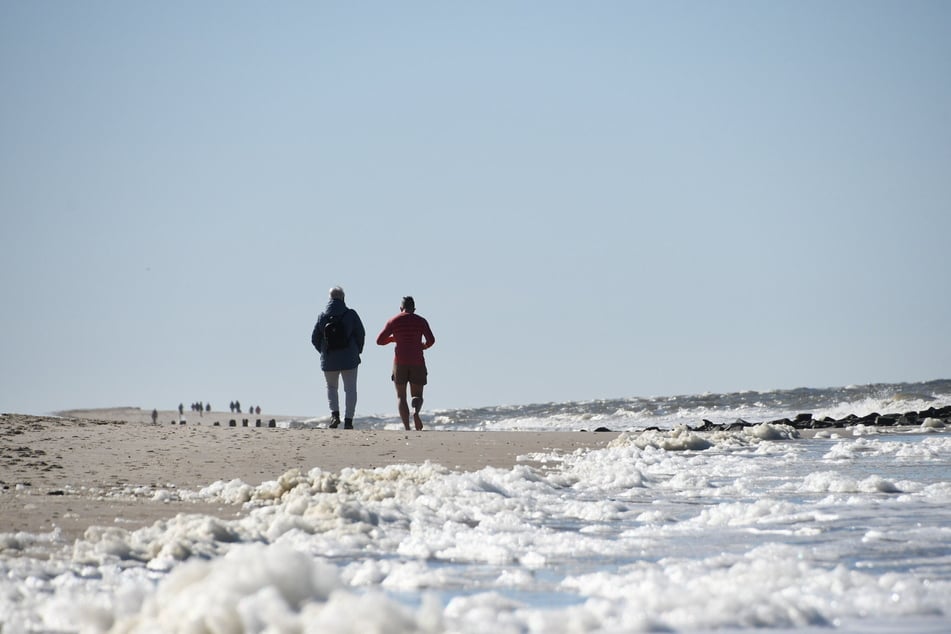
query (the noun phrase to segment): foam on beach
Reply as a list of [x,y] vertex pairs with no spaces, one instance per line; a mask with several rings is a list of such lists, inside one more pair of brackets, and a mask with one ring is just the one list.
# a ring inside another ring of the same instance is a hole
[[[554,632],[759,630],[809,632],[903,631],[918,634],[947,631],[951,614],[951,437],[941,426],[923,423],[916,427],[840,430],[803,436],[789,425],[769,423],[699,433],[686,425],[606,436],[595,445],[568,447],[525,445],[524,453],[502,466],[461,469],[433,460],[328,469],[318,466],[284,469],[261,480],[227,476],[194,484],[128,481],[81,491],[66,480],[52,480],[63,494],[48,499],[198,509],[202,511],[169,513],[142,526],[116,520],[90,526],[76,540],[64,540],[62,531],[0,533],[0,619],[6,632],[56,631],[67,632]],[[185,432],[177,427],[153,451],[184,440],[217,449],[259,438],[373,443],[378,451],[395,452],[420,438],[434,455],[452,455],[437,433],[334,436],[317,430],[278,429],[266,438],[255,431]],[[471,452],[487,451],[512,441],[499,434],[471,434]],[[31,491],[3,493],[0,502],[13,495],[29,500]],[[255,446],[242,455],[260,457],[267,447]],[[104,428],[78,428],[101,440]],[[507,437],[535,441],[532,433]]]
[[[432,463],[330,472],[293,470],[257,486],[223,480],[191,493],[208,501],[219,498],[244,500],[248,514],[230,522],[202,515],[181,515],[132,532],[115,527],[88,530],[66,559],[27,563],[5,559],[7,576],[43,579],[44,591],[26,594],[46,628],[81,625],[87,631],[146,632],[153,631],[340,631],[436,632],[445,631],[578,631],[743,628],[821,628],[874,614],[877,619],[935,618],[951,611],[951,579],[922,574],[917,553],[931,552],[951,565],[943,519],[951,491],[945,483],[854,473],[851,462],[885,458],[928,469],[944,463],[951,450],[949,438],[818,441],[763,440],[757,433],[720,433],[702,447],[673,430],[665,442],[655,433],[641,443],[625,437],[606,449],[553,456],[543,471],[527,466],[459,473]],[[930,512],[936,521],[924,526],[899,519]],[[854,539],[837,535],[855,525],[868,526]],[[785,464],[791,473],[778,477],[775,464]],[[867,545],[886,546],[873,554],[864,552]]]

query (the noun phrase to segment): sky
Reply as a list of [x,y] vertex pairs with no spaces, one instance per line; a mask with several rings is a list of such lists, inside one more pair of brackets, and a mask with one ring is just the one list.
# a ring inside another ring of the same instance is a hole
[[393,349],[375,345],[375,336],[409,294],[433,329],[425,410],[951,378],[951,3],[915,1],[515,2],[192,2],[0,1],[0,411],[38,414],[73,408],[128,406],[167,409],[202,400],[221,410],[233,399],[282,415],[327,416],[326,393],[310,334],[331,287],[340,284],[369,332],[360,368],[357,415],[396,415],[396,399],[389,377]]

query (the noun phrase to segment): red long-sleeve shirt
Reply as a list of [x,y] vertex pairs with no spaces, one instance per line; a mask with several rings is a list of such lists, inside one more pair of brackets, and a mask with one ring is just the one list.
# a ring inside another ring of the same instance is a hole
[[402,365],[425,365],[423,351],[435,344],[435,338],[426,319],[414,313],[402,312],[389,320],[377,337],[377,345],[385,345],[395,342],[395,363]]

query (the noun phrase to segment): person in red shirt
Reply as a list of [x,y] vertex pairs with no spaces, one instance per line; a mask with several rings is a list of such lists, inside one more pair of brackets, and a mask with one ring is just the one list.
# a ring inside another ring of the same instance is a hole
[[409,419],[410,407],[407,401],[407,383],[409,384],[416,430],[422,430],[423,426],[420,413],[423,401],[423,389],[427,382],[427,371],[423,351],[433,346],[435,339],[427,320],[415,313],[415,302],[413,297],[407,296],[402,298],[400,313],[389,319],[377,338],[377,345],[396,344],[392,378],[396,388],[400,416],[405,428],[409,430]]

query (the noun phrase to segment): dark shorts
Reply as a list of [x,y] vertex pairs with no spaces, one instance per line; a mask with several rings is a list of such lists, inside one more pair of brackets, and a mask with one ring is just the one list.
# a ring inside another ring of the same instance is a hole
[[392,380],[398,384],[410,383],[420,385],[427,385],[427,369],[425,365],[406,365],[394,364],[393,369]]

